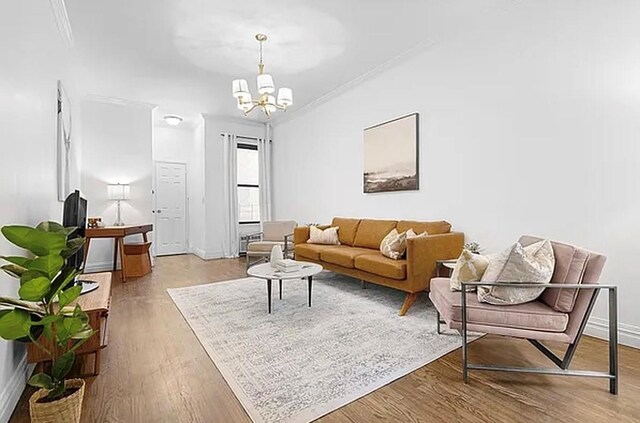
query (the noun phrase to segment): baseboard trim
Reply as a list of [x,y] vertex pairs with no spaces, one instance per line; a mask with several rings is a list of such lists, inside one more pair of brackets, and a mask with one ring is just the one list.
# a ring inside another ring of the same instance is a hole
[[206,259],[206,252],[204,249],[196,248],[190,248],[188,252],[197,256],[202,259]]
[[[623,323],[619,323],[618,332],[618,339],[620,344],[636,348],[640,348],[640,327]],[[608,331],[608,320],[606,319],[595,317],[591,317],[588,322],[587,326],[585,330],[585,334],[598,338],[608,340],[609,336]]]
[[8,382],[0,392],[0,422],[8,422],[26,386],[26,383],[34,367],[33,365],[28,365],[26,353],[25,353]]

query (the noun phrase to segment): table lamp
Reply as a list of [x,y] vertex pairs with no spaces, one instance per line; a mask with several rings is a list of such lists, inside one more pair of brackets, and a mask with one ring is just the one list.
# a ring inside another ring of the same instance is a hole
[[110,184],[107,186],[108,190],[108,196],[109,200],[113,200],[117,201],[117,218],[113,226],[124,226],[124,223],[121,218],[121,201],[125,200],[129,200],[130,196],[130,185],[126,184]]

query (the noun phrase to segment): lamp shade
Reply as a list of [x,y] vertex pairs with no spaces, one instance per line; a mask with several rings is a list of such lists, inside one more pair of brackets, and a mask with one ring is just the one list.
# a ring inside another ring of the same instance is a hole
[[238,108],[241,110],[245,110],[251,108],[252,104],[252,99],[251,94],[247,93],[247,94],[240,97],[238,97]]
[[260,74],[257,78],[257,82],[258,92],[261,94],[272,94],[275,90],[274,82],[272,76],[269,74]]
[[277,104],[285,107],[290,106],[293,104],[293,100],[292,89],[283,87],[278,90]]
[[247,81],[244,79],[237,79],[232,81],[232,88],[233,96],[236,98],[240,98],[238,97],[249,95],[249,90]]
[[130,196],[130,185],[126,184],[110,184],[107,186],[108,192],[108,200],[116,200],[118,201],[123,200],[129,200]]

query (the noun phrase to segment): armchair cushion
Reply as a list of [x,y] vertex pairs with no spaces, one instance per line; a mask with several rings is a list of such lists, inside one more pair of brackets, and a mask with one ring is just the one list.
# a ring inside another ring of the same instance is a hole
[[256,241],[248,243],[247,248],[247,252],[271,252],[274,246],[279,245],[284,251],[285,247],[285,242],[269,241]]
[[[589,252],[583,249],[567,244],[552,241],[552,245],[555,257],[555,267],[551,281],[551,283],[570,284],[581,284],[589,257]],[[543,294],[541,298],[543,302],[557,311],[566,312],[571,312],[574,308],[578,293],[578,289],[547,289]],[[525,247],[536,242],[540,241],[540,238],[529,236],[522,236],[519,242]]]
[[271,222],[263,222],[262,227],[263,236],[263,240],[268,241],[282,241],[286,235],[292,234],[296,226],[296,221],[273,221]]
[[[495,327],[512,329],[514,333],[510,335],[516,336],[518,330],[527,330],[547,332],[565,332],[569,319],[568,314],[556,311],[541,301],[534,301],[518,305],[498,306],[479,302],[473,293],[466,295],[467,305],[467,321],[469,325],[477,325],[487,327]],[[449,324],[462,323],[461,300],[461,293],[450,291],[450,283],[448,278],[431,278],[429,297],[445,321]],[[509,334],[503,330],[499,334]]]

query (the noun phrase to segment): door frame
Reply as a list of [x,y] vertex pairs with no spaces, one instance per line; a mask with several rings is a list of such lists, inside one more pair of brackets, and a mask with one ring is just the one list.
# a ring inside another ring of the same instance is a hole
[[[185,245],[186,247],[185,254],[191,254],[191,249],[189,236],[190,232],[190,224],[189,215],[190,211],[189,206],[188,177],[188,166],[186,162],[161,160],[153,160],[152,191],[152,209],[154,228],[159,229],[157,212],[157,165],[162,163],[167,164],[177,164],[185,166]],[[153,242],[152,247],[152,254],[154,258],[157,257],[157,242]],[[154,237],[154,241],[157,238],[159,237]]]

